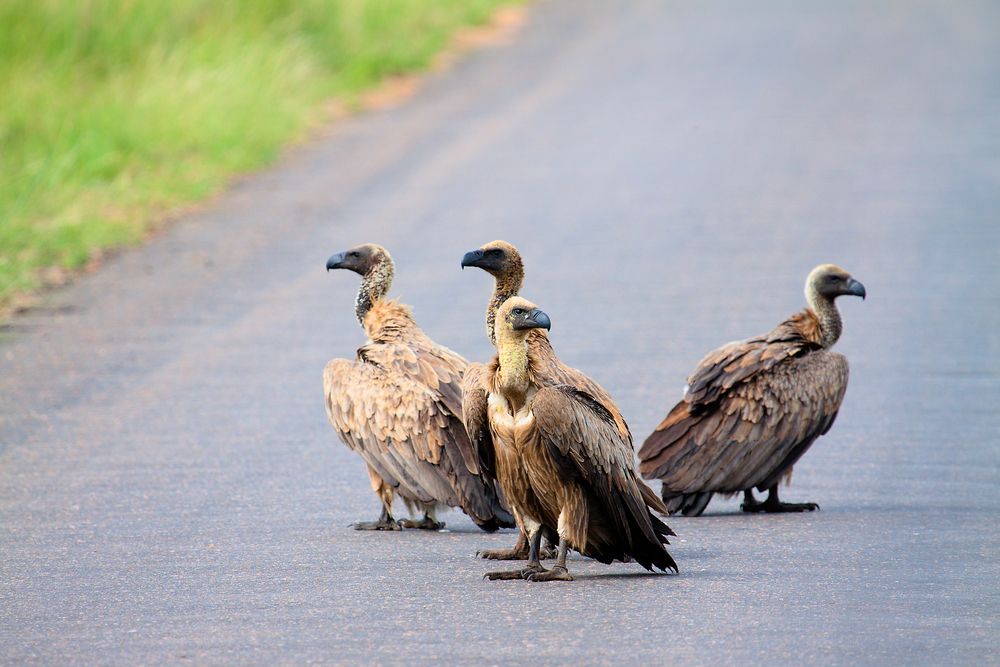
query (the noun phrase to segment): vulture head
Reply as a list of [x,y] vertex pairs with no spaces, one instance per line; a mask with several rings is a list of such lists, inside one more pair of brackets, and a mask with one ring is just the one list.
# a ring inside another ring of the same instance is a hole
[[469,267],[479,267],[499,279],[504,277],[513,276],[523,277],[523,262],[517,249],[511,244],[501,240],[497,240],[486,244],[480,248],[466,253],[463,257],[461,264],[462,268]]
[[549,330],[551,326],[550,318],[534,304],[522,297],[512,297],[504,302],[497,314],[497,320],[500,324],[500,329],[509,335],[522,338],[532,329],[542,328]]
[[366,243],[333,255],[327,260],[326,267],[327,271],[334,269],[345,269],[353,271],[363,276],[368,275],[380,266],[387,263],[391,265],[392,261],[388,251],[376,244]]
[[806,292],[807,298],[815,295],[832,302],[836,297],[848,295],[861,297],[863,300],[866,296],[865,287],[842,268],[833,264],[822,264],[813,269],[806,281]]

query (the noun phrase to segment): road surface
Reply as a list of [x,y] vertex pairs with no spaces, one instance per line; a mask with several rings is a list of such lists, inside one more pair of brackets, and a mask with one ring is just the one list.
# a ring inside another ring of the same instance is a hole
[[[472,54],[401,105],[349,120],[175,225],[144,248],[129,252],[5,327],[0,344],[0,661],[6,664],[325,663],[443,664],[998,664],[1000,627],[1000,4],[988,2],[697,2],[545,0],[512,43]],[[321,397],[321,368],[331,356],[350,356],[364,338],[352,314],[357,277],[323,271],[327,255],[365,240],[385,244],[398,260],[395,288],[433,338],[478,361],[490,355],[482,317],[491,281],[480,271],[459,271],[462,253],[496,237],[513,241],[527,256],[526,294],[551,314],[556,351],[610,388],[640,442],[678,397],[686,374],[709,348],[768,329],[802,305],[803,277],[817,262],[839,262],[867,285],[869,299],[844,301],[845,334],[839,346],[853,364],[850,386],[838,422],[798,465],[785,499],[820,502],[822,511],[798,516],[743,516],[736,500],[716,500],[702,519],[673,518],[679,576],[648,576],[637,566],[572,560],[576,583],[484,582],[476,549],[510,543],[514,534],[481,535],[460,512],[446,515],[450,533],[358,534],[346,524],[378,514],[361,461],[333,438]]]

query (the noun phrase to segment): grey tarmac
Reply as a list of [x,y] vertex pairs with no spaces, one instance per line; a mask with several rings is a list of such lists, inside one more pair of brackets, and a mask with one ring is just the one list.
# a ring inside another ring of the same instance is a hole
[[[1000,657],[1000,4],[993,2],[698,2],[543,0],[513,42],[473,53],[404,103],[344,122],[159,235],[4,326],[0,339],[0,662],[5,664],[320,663],[445,664],[998,664]],[[798,465],[784,500],[818,502],[823,510],[803,515],[743,516],[735,499],[717,499],[701,519],[672,518],[677,576],[648,575],[635,564],[603,565],[576,557],[572,584],[481,581],[491,564],[473,557],[478,549],[509,545],[514,533],[483,535],[459,512],[445,514],[449,532],[360,533],[346,526],[378,514],[361,461],[335,439],[324,414],[320,373],[328,358],[351,355],[364,338],[352,315],[356,277],[324,272],[327,255],[366,240],[384,244],[398,261],[396,288],[432,337],[476,361],[489,358],[482,317],[491,283],[485,273],[458,270],[462,253],[498,237],[520,246],[528,266],[525,293],[552,317],[555,349],[611,389],[639,443],[679,397],[686,375],[705,352],[727,341],[768,330],[803,304],[802,282],[815,263],[837,262],[866,284],[870,298],[842,303],[851,381],[839,420]]]

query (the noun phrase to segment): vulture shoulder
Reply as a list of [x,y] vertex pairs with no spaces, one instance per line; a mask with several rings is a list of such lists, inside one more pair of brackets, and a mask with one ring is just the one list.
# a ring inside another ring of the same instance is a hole
[[788,358],[800,356],[809,352],[821,349],[819,321],[811,311],[807,310],[794,315],[767,334],[727,344],[706,355],[689,377],[683,400],[695,409],[710,405],[735,386],[759,374],[767,371]]
[[585,393],[598,402],[613,419],[617,429],[632,448],[632,437],[628,426],[614,401],[605,388],[584,373],[563,363],[556,355],[546,332],[540,329],[530,331],[527,340],[533,368],[538,370],[537,375],[539,379],[548,378],[551,382],[571,386]]
[[640,469],[644,476],[661,478],[665,492],[682,493],[701,491],[733,492],[752,487],[766,488],[776,483],[813,442],[830,428],[842,403],[848,380],[848,365],[845,356],[822,349],[811,334],[811,311],[804,311],[783,323],[767,335],[727,345],[708,355],[689,378],[689,386],[682,401],[678,403],[639,449]]

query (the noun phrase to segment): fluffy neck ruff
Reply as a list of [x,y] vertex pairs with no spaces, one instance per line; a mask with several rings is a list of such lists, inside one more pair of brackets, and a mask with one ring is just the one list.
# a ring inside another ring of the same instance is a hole
[[486,325],[488,337],[492,343],[496,344],[495,325],[496,313],[500,306],[508,299],[518,295],[522,285],[524,276],[523,265],[518,261],[501,274],[496,276],[494,288],[488,306],[486,314]]
[[358,321],[364,326],[365,317],[375,303],[381,300],[387,293],[391,285],[394,275],[394,266],[392,260],[388,257],[382,257],[371,267],[363,277],[357,296],[355,310]]
[[807,286],[806,293],[807,302],[819,321],[822,334],[820,344],[825,349],[831,348],[838,340],[842,332],[842,320],[833,298],[820,294],[816,286],[811,284]]

